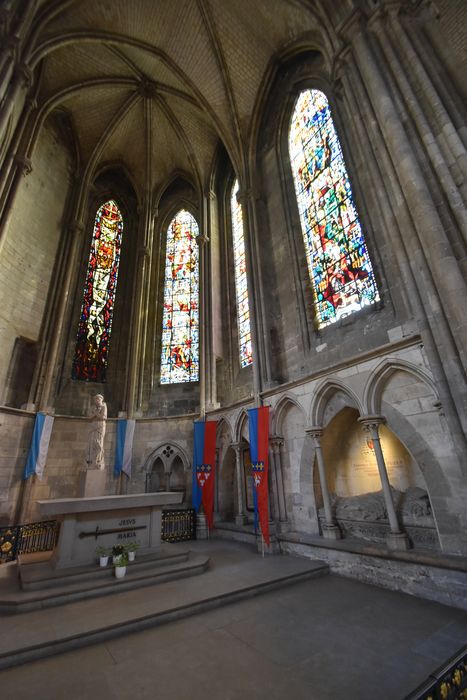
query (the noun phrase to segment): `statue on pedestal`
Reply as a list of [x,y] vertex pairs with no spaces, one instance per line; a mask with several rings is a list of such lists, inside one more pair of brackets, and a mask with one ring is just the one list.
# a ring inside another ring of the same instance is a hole
[[86,462],[88,470],[105,470],[104,449],[104,440],[106,427],[107,413],[107,407],[104,398],[100,393],[93,397],[93,406],[90,414],[91,428],[89,432],[87,456]]

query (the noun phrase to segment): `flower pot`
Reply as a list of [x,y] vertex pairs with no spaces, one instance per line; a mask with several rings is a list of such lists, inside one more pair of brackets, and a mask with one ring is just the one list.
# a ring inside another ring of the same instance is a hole
[[120,579],[124,577],[126,573],[126,566],[115,566],[114,570],[115,572],[115,577],[118,579]]
[[128,558],[130,562],[135,560],[136,551],[129,551],[128,554]]
[[100,556],[99,560],[100,566],[101,567],[105,567],[107,566],[109,557],[107,556]]

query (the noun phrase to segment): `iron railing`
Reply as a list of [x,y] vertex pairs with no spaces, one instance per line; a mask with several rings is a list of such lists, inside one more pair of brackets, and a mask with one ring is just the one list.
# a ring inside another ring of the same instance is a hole
[[405,698],[405,700],[467,700],[467,646],[436,671],[422,684],[418,688]]
[[[0,527],[0,563],[12,561],[19,555],[53,550],[58,540],[59,522],[54,520],[12,526]],[[162,510],[162,525],[161,540],[168,542],[176,542],[192,540],[196,539],[196,531],[195,527],[196,519],[194,509]]]
[[163,510],[162,515],[162,533],[161,537],[163,541],[170,542],[178,542],[196,539],[196,529],[195,525],[196,521],[195,513],[195,509],[175,509],[171,510]]
[[59,525],[58,521],[53,520],[6,527],[0,527],[0,563],[14,560],[19,555],[53,550],[58,539]]

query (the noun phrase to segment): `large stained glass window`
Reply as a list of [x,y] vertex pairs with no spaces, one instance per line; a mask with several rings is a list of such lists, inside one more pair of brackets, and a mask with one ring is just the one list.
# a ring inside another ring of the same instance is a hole
[[309,271],[313,292],[318,328],[324,327],[380,299],[373,271],[355,206],[339,140],[335,130],[327,97],[319,90],[307,90],[300,93],[292,118],[289,139],[289,150]]
[[101,382],[105,381],[113,310],[117,282],[123,227],[122,215],[115,201],[109,200],[100,207],[96,214],[80,319],[72,371],[73,379]]
[[237,179],[232,187],[231,202],[232,232],[233,239],[235,282],[240,355],[240,363],[242,368],[248,366],[253,362],[250,323],[246,267],[245,249],[243,227],[242,207],[237,198],[239,186]]
[[162,340],[161,369],[161,384],[197,381],[199,378],[199,253],[197,239],[199,232],[198,226],[193,216],[188,211],[180,210],[168,227],[167,236]]

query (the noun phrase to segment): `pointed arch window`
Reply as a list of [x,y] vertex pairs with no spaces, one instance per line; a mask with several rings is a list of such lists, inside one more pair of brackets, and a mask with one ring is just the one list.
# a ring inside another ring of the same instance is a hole
[[113,200],[108,200],[96,212],[79,325],[72,370],[72,379],[100,382],[105,382],[114,303],[117,283],[123,229],[123,219],[117,203]]
[[245,249],[243,223],[242,207],[237,198],[239,187],[238,179],[236,180],[232,188],[231,197],[231,208],[232,230],[234,257],[234,269],[238,326],[239,343],[240,363],[242,369],[253,363],[248,294]]
[[180,210],[168,226],[167,238],[162,339],[161,368],[160,383],[164,384],[197,381],[199,377],[199,252],[197,238],[199,234],[198,224],[192,215],[186,210]]
[[305,90],[298,97],[292,118],[289,136],[289,150],[309,273],[312,285],[317,325],[322,328],[380,299],[370,259],[353,199],[349,180],[339,140],[334,126],[327,97],[319,90]]

